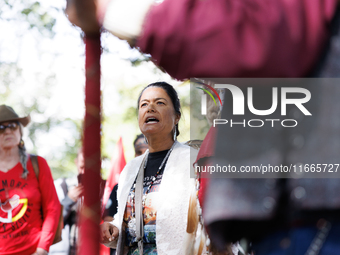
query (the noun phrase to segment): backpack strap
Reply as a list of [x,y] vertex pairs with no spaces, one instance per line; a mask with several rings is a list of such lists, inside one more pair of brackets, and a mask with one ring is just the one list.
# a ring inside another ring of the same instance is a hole
[[37,155],[30,154],[30,157],[33,168],[36,176],[39,181],[39,167],[38,162]]

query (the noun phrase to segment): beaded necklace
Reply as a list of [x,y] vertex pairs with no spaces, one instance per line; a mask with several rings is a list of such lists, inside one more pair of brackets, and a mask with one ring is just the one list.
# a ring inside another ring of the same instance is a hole
[[[176,141],[175,141],[172,146],[167,153],[162,162],[155,176],[152,176],[151,181],[151,182],[147,188],[147,189],[144,195],[143,193],[142,204],[142,212],[145,206],[146,195],[147,195],[149,191],[157,177],[160,173],[163,168],[173,149],[175,145]],[[135,212],[135,195],[136,179],[135,182],[133,186],[132,196],[131,215],[132,217],[128,223],[128,227],[132,230],[130,230],[130,234],[133,236],[137,236],[135,234],[136,225]],[[145,155],[146,159],[143,166],[144,167],[144,173],[147,165],[148,157],[149,156],[147,151],[147,155]]]

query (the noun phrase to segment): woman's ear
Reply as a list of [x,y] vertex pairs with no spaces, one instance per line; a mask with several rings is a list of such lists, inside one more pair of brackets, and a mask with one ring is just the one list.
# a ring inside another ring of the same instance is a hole
[[182,115],[177,113],[175,119],[175,125],[177,125],[181,117],[181,116]]

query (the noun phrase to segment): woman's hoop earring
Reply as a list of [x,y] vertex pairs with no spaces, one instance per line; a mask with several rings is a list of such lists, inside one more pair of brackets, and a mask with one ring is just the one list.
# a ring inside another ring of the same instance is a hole
[[176,127],[175,125],[174,133],[173,137],[174,141],[176,141],[177,137]]
[[24,146],[24,142],[21,138],[19,145],[19,148],[23,148]]

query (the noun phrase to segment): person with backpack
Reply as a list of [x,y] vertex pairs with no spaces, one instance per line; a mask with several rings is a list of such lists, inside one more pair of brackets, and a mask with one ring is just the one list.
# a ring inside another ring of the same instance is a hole
[[0,104],[0,210],[0,255],[47,255],[50,247],[53,243],[57,231],[61,208],[53,182],[51,171],[45,159],[41,157],[27,154],[23,139],[23,129],[30,121],[30,116],[21,117],[9,106]]

